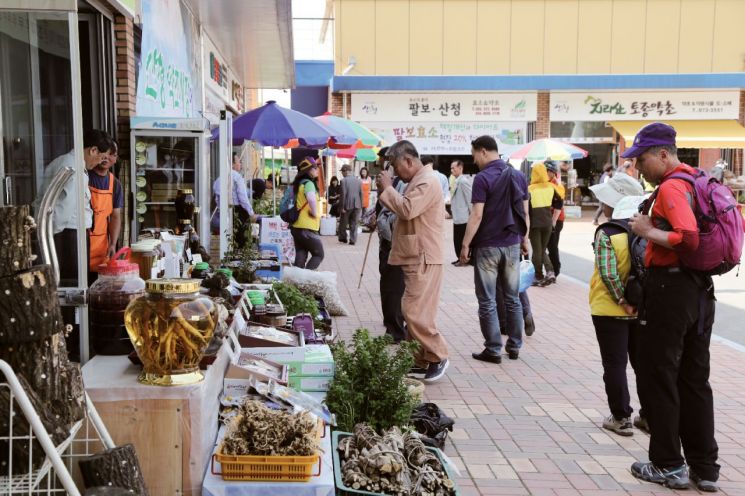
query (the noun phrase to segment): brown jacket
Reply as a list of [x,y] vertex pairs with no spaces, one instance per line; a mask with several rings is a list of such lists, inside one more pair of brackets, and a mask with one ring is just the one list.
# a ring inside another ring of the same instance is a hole
[[380,196],[380,201],[390,210],[396,214],[397,218],[393,231],[392,246],[388,261],[389,265],[417,265],[423,260],[425,264],[432,265],[443,264],[443,249],[444,201],[440,182],[430,165],[423,167],[410,181],[403,195],[390,186]]

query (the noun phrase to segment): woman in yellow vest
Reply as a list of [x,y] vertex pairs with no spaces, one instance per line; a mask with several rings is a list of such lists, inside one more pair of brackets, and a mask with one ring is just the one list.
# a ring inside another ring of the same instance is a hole
[[[299,213],[298,219],[291,225],[291,233],[293,237],[296,252],[294,266],[314,270],[319,266],[324,257],[323,245],[319,234],[321,213],[320,212],[321,206],[317,183],[319,173],[317,164],[312,157],[306,157],[298,166],[298,173],[292,185],[297,209]],[[307,260],[310,253],[311,259]]]
[[[604,371],[603,378],[608,402],[611,414],[603,420],[602,427],[622,436],[633,436],[631,417],[633,410],[631,406],[626,373],[628,359],[636,371],[637,362],[635,357],[638,328],[635,308],[624,299],[625,286],[631,271],[631,258],[628,233],[626,226],[627,221],[637,210],[638,205],[643,199],[643,188],[637,180],[626,174],[616,174],[607,182],[589,187],[603,205],[605,217],[612,220],[598,227],[593,245],[595,256],[594,270],[590,283],[589,303],[600,351]],[[649,430],[641,408],[633,423],[640,429]]]
[[[559,193],[557,186],[549,181],[547,170],[543,162],[539,162],[532,165],[531,180],[528,188],[530,195],[530,228],[529,237],[533,251],[532,260],[535,270],[535,281],[533,285],[543,287],[556,281],[552,264],[548,255],[547,250],[553,227],[553,212],[562,210],[563,200]],[[544,276],[544,267],[547,269]]]

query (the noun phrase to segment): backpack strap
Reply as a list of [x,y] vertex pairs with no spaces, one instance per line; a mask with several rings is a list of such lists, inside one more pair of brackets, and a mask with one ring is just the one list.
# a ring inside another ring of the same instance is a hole
[[[699,171],[698,175],[694,177],[690,174],[681,172],[676,172],[664,178],[660,184],[647,199],[642,202],[641,212],[644,216],[649,214],[659,192],[661,184],[668,180],[673,179],[679,179],[685,181],[695,190],[695,184],[696,178],[706,173]],[[695,195],[687,194],[690,207],[693,209],[695,208]]]

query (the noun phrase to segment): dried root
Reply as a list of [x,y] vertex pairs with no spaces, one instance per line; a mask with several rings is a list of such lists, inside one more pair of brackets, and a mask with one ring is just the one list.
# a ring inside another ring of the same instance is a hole
[[426,449],[425,445],[415,436],[409,433],[403,434],[396,426],[380,436],[367,424],[357,424],[354,429],[354,435],[340,440],[338,448],[340,455],[343,481],[346,486],[356,490],[362,490],[396,496],[422,495],[427,496],[450,496],[455,494],[455,484],[447,475],[436,455]]
[[317,420],[314,416],[307,412],[292,414],[283,411],[271,410],[256,400],[248,400],[240,408],[240,413],[229,422],[222,447],[222,453],[228,455],[281,456],[310,456],[315,454],[319,451],[318,438],[318,427]]

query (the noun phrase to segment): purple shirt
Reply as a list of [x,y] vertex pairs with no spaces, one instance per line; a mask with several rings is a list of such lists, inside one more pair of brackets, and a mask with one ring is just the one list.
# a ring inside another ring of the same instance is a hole
[[472,248],[483,247],[505,247],[520,243],[525,234],[524,201],[529,199],[527,181],[524,175],[507,164],[502,160],[497,160],[490,163],[474,177],[471,203],[484,203],[484,208],[481,224],[471,244]]

